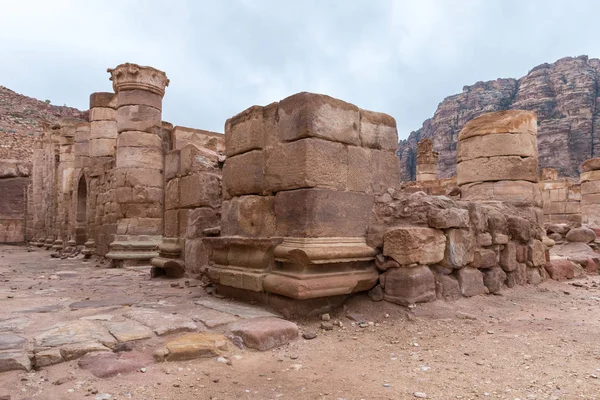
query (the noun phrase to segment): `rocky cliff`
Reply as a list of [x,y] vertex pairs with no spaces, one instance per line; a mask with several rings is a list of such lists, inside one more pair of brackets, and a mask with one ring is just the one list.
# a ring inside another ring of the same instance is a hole
[[425,121],[420,129],[411,133],[407,139],[400,142],[397,153],[401,160],[401,176],[403,180],[414,180],[416,171],[416,145],[422,138],[431,138],[438,153],[438,178],[452,177],[456,172],[456,150],[458,134],[468,121],[484,113],[508,109],[522,109],[536,112],[538,119],[539,168],[549,167],[558,168],[560,175],[575,177],[579,175],[581,163],[589,158],[600,156],[600,106],[599,104],[600,59],[589,59],[586,55],[574,58],[567,57],[550,64],[543,64],[534,68],[525,76],[519,79],[502,79],[465,86],[462,93],[448,97],[441,102],[432,118]]
[[87,111],[83,112],[75,108],[51,105],[48,101],[42,101],[19,94],[5,87],[0,86],[0,159],[15,159],[26,162],[30,161],[33,153],[33,143],[35,139],[43,130],[43,122],[51,124],[62,118],[68,117],[86,120],[88,119]]

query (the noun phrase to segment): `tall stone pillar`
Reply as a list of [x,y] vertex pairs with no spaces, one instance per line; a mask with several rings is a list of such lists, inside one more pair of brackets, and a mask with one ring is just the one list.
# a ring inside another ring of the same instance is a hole
[[[116,94],[107,92],[97,92],[90,95],[90,109],[89,113],[90,131],[88,146],[90,163],[88,177],[90,181],[88,184],[89,190],[87,239],[83,253],[87,257],[100,250],[101,255],[106,254],[108,245],[112,240],[109,235],[113,235],[116,230],[112,231],[110,221],[103,221],[103,208],[113,202],[103,198],[115,193],[106,189],[106,171],[114,168],[116,153],[117,130],[116,115]],[[98,202],[99,196],[103,202]],[[101,245],[99,250],[97,244]]]
[[165,73],[156,69],[127,63],[108,70],[117,96],[117,112],[116,117],[118,133],[115,176],[116,180],[116,199],[120,210],[115,241],[111,243],[109,252],[106,256],[114,261],[116,265],[139,265],[148,264],[150,259],[157,256],[157,247],[161,242],[163,230],[164,181],[163,176],[164,162],[162,141],[160,137],[162,110],[162,98],[169,82]]
[[581,190],[581,208],[582,224],[591,228],[596,229],[600,229],[600,158],[593,158],[585,161],[582,165],[582,169],[583,171],[580,176]]
[[438,153],[433,150],[433,142],[427,138],[420,141],[417,145],[417,155],[416,178],[417,181],[428,181],[437,179],[437,165]]
[[519,110],[509,110],[485,114],[468,122],[459,134],[457,154],[457,182],[461,189],[461,199],[472,201],[501,201],[529,210],[538,223],[543,227],[542,198],[539,186],[537,138],[537,118],[533,112]]

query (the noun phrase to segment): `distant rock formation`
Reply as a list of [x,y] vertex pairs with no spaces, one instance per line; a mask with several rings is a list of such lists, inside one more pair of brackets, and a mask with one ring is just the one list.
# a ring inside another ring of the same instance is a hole
[[600,108],[598,104],[600,72],[600,59],[589,59],[585,55],[574,58],[567,57],[550,64],[545,63],[534,68],[525,76],[517,80],[511,78],[477,83],[471,86],[465,86],[462,93],[448,97],[441,102],[432,118],[426,120],[420,129],[411,133],[407,139],[400,142],[397,154],[401,160],[401,179],[413,181],[416,177],[416,163],[417,143],[424,138],[432,138],[434,150],[438,152],[437,173],[439,178],[448,178],[456,174],[456,146],[459,132],[468,121],[484,113],[510,109],[520,109],[534,111],[538,119],[539,168],[551,167],[558,169],[561,176],[578,177],[581,163],[590,158],[600,156]]

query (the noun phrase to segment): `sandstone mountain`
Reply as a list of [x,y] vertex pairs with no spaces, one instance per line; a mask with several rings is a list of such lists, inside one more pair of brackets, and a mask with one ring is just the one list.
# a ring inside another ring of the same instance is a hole
[[62,118],[68,117],[87,120],[87,111],[82,111],[71,107],[51,105],[48,101],[42,101],[19,94],[5,87],[0,86],[0,159],[16,159],[27,162],[31,160],[34,140],[43,130],[43,121],[51,124]]
[[589,158],[600,156],[600,107],[599,103],[600,59],[589,59],[585,56],[563,58],[552,64],[545,63],[534,68],[525,76],[519,79],[510,78],[478,83],[463,88],[463,92],[446,98],[439,105],[433,117],[425,121],[420,129],[411,133],[407,139],[400,142],[397,154],[401,160],[401,176],[403,180],[415,180],[416,165],[416,145],[422,138],[431,138],[439,155],[437,167],[439,179],[450,177],[456,174],[456,152],[458,133],[468,121],[484,113],[508,109],[522,109],[536,112],[538,119],[539,168],[550,167],[559,169],[560,176],[579,176],[581,162]]

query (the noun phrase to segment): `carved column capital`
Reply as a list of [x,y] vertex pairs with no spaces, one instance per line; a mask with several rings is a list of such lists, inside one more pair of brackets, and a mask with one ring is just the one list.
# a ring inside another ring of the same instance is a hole
[[169,80],[164,72],[154,68],[130,63],[125,63],[113,68],[106,69],[111,75],[110,79],[113,83],[113,90],[117,93],[123,90],[132,90],[137,89],[146,90],[164,97],[165,89],[169,85]]

